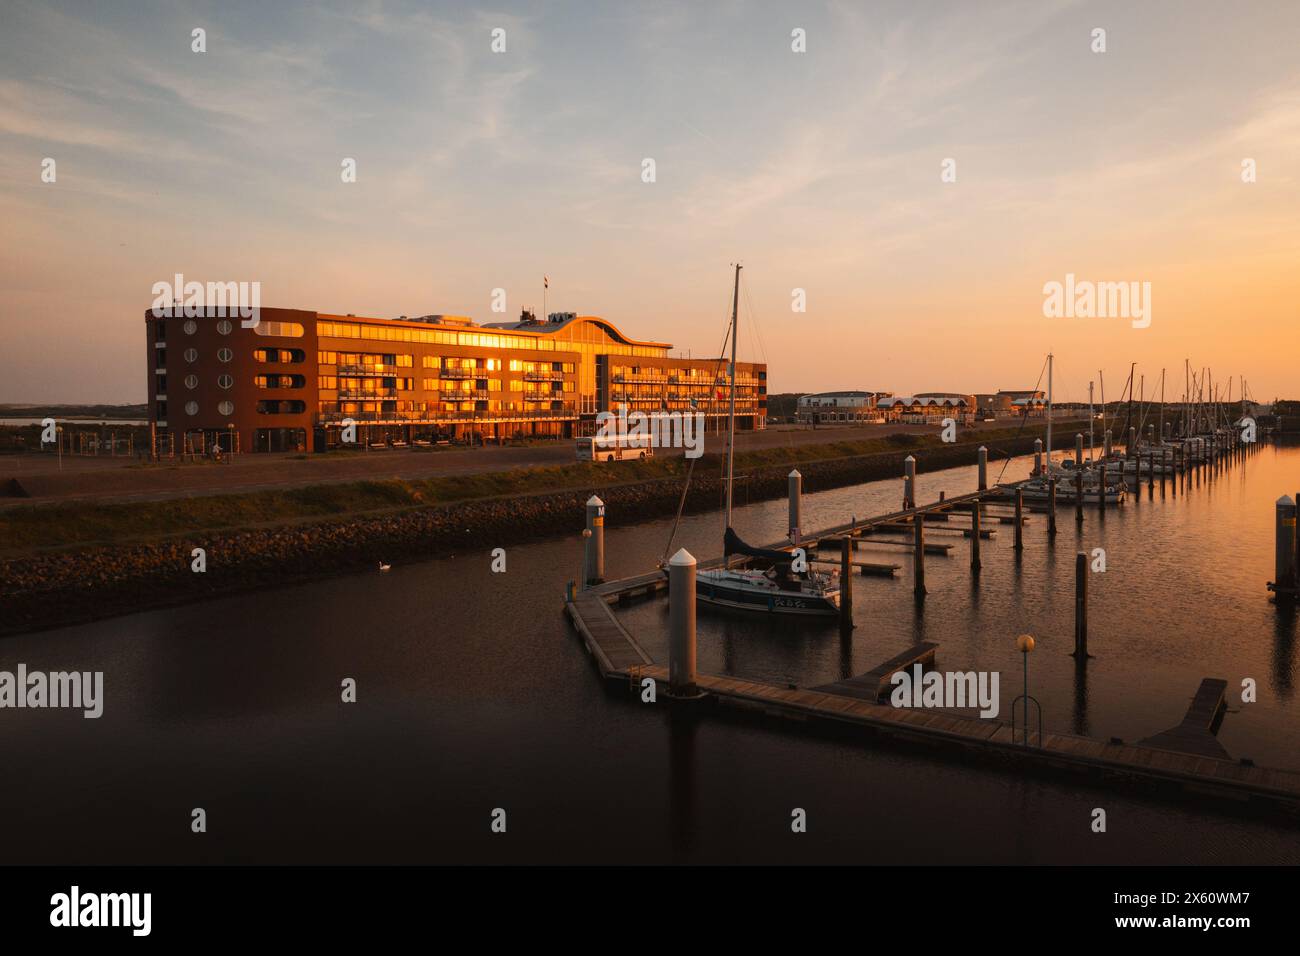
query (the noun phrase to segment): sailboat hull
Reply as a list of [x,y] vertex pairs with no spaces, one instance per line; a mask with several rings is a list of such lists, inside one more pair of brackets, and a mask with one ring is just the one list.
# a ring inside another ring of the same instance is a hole
[[788,616],[830,617],[839,615],[839,595],[837,590],[817,592],[791,590],[764,585],[732,572],[700,572],[697,579],[696,592],[697,603],[722,608]]

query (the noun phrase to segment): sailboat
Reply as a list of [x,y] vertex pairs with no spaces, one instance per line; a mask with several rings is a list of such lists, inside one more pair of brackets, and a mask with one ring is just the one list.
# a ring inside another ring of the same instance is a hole
[[1125,498],[1125,487],[1122,480],[1109,481],[1105,466],[1098,467],[1071,460],[1059,466],[1054,463],[1052,455],[1053,395],[1053,354],[1047,355],[1046,463],[1042,470],[1033,474],[1030,480],[1021,485],[1023,499],[1034,501],[1048,501],[1052,495],[1050,479],[1056,478],[1056,500],[1062,504],[1076,503],[1075,477],[1082,470],[1084,503],[1096,502],[1102,494],[1107,504],[1118,504]]
[[[730,398],[725,492],[724,563],[722,568],[700,570],[697,575],[697,603],[724,608],[785,615],[830,616],[839,614],[840,589],[837,573],[811,570],[793,571],[794,556],[787,551],[753,547],[745,543],[732,528],[735,424],[738,297],[741,266],[736,264],[731,321]],[[729,567],[731,555],[739,555],[748,559],[747,564],[766,564],[766,569]]]

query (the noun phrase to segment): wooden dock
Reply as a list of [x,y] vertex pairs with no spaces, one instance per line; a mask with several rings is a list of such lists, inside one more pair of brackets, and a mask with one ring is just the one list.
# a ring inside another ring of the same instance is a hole
[[914,665],[933,666],[938,644],[933,642],[920,642],[866,673],[857,677],[813,688],[817,692],[845,696],[876,702],[889,695],[893,674],[908,669]]
[[[863,675],[810,689],[716,675],[697,674],[696,683],[713,705],[739,708],[809,726],[820,724],[977,757],[987,763],[1087,778],[1092,783],[1119,783],[1174,794],[1187,794],[1255,807],[1300,821],[1300,772],[1254,766],[1248,761],[1233,761],[1214,735],[1225,711],[1225,680],[1205,678],[1179,726],[1134,744],[1030,729],[1027,745],[1023,730],[1003,720],[987,719],[937,708],[897,708],[880,701],[893,673],[917,663],[933,663],[937,644],[919,643]],[[656,699],[668,701],[668,669],[655,663],[617,618],[609,606],[667,590],[667,573],[657,570],[639,576],[601,584],[578,592],[564,607],[604,679],[637,691],[646,679],[656,682]],[[1008,491],[1002,486],[831,528],[805,536],[806,545],[833,544],[878,529],[970,507]],[[722,566],[723,558],[699,562],[700,569]],[[789,551],[789,541],[764,546]]]
[[1200,685],[1182,721],[1178,726],[1140,741],[1142,745],[1173,751],[1223,759],[1230,759],[1227,751],[1217,739],[1216,735],[1226,708],[1226,681],[1218,678],[1204,678]]

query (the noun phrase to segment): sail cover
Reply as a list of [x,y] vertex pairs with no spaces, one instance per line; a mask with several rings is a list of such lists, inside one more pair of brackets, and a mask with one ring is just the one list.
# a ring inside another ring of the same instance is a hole
[[748,545],[736,534],[732,528],[727,527],[724,537],[724,555],[737,554],[781,562],[791,562],[791,556],[789,552],[780,550],[759,548]]

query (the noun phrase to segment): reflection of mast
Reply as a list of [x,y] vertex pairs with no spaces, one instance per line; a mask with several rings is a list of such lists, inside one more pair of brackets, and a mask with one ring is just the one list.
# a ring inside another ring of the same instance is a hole
[[736,376],[738,297],[738,288],[741,265],[736,263],[735,270],[731,327],[730,389],[726,495],[725,516],[725,528],[731,528],[733,502],[734,464]]
[[1050,475],[1052,458],[1052,433],[1053,369],[1053,356],[1050,352],[1048,356],[1047,381],[1047,424],[1046,433],[1047,455],[1046,461],[1047,465],[1046,474]]

